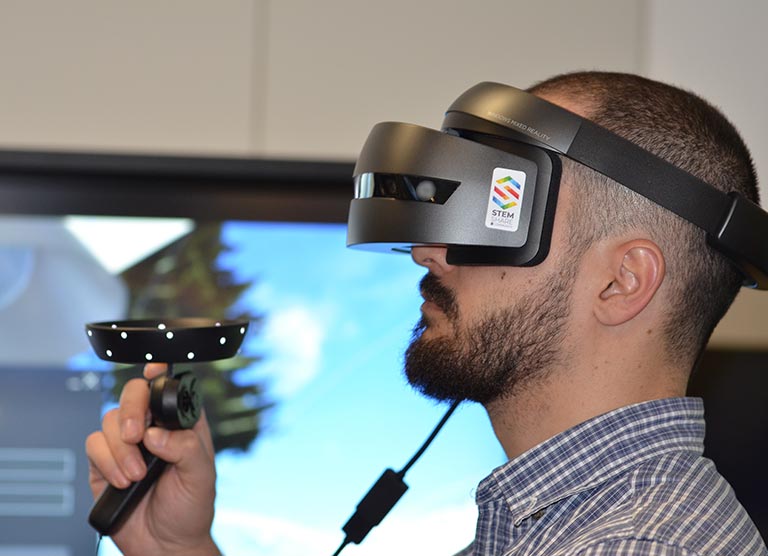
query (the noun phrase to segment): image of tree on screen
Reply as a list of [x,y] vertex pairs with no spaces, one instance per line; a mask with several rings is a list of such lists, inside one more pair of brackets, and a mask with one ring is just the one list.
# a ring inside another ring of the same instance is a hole
[[[129,289],[128,319],[200,317],[219,319],[246,319],[250,321],[249,336],[257,334],[264,315],[254,314],[239,304],[242,295],[254,285],[252,281],[238,282],[231,271],[220,266],[220,256],[230,249],[222,240],[220,223],[203,223],[194,227],[192,231],[122,272],[121,277]],[[259,355],[241,353],[230,359],[195,364],[192,369],[200,384],[216,452],[228,449],[246,452],[264,427],[265,412],[274,405],[266,394],[264,386],[257,382],[239,380],[238,371],[259,364]],[[112,394],[117,400],[125,383],[141,373],[135,366],[128,367],[120,366],[112,370],[115,379]]]

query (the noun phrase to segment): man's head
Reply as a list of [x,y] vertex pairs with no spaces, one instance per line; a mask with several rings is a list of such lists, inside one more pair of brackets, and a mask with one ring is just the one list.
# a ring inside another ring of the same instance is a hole
[[[726,258],[707,246],[704,232],[660,206],[584,166],[564,158],[564,178],[590,202],[574,204],[570,215],[571,247],[575,252],[582,252],[599,239],[632,231],[649,238],[660,246],[666,262],[666,291],[668,310],[664,324],[665,348],[670,361],[679,364],[691,363],[705,346],[715,326],[729,308],[744,278]],[[724,192],[735,191],[758,203],[757,181],[749,151],[736,130],[718,110],[694,94],[659,82],[628,74],[586,72],[558,76],[536,85],[531,92],[555,103],[578,108],[581,115],[642,147]]]
[[[478,284],[463,289],[476,287],[483,302],[465,303],[466,314],[454,307],[452,311],[435,311],[427,304],[424,321],[415,332],[415,340],[407,354],[406,370],[410,379],[427,394],[446,399],[471,399],[486,403],[547,374],[555,363],[562,363],[573,344],[566,332],[574,280],[586,254],[597,245],[615,238],[614,244],[631,248],[648,268],[645,296],[627,315],[630,320],[656,297],[665,356],[671,366],[689,369],[717,323],[729,306],[743,279],[727,260],[706,245],[704,233],[682,219],[594,171],[563,157],[563,187],[584,202],[567,202],[567,210],[558,209],[562,239],[538,268],[508,268],[508,281],[514,276],[521,293],[513,299],[494,299],[491,284],[507,271],[489,267],[487,280],[477,280],[478,269],[472,271]],[[627,74],[581,73],[555,77],[532,88],[533,93],[589,119],[725,191],[735,190],[757,202],[756,180],[748,152],[735,130],[719,112],[697,97],[679,89]],[[416,249],[413,257],[435,273],[440,256]],[[427,300],[437,291],[430,278],[423,289]],[[445,282],[448,292],[435,299],[444,299],[452,290]]]

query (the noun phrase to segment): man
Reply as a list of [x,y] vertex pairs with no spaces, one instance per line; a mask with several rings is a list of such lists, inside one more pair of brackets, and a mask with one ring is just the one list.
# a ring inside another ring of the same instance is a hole
[[[707,245],[704,232],[676,215],[567,157],[561,157],[562,171],[549,250],[529,266],[457,264],[449,245],[415,245],[411,251],[414,261],[429,270],[420,287],[426,302],[404,365],[409,381],[426,395],[443,400],[471,400],[485,405],[495,432],[510,461],[483,481],[476,492],[479,511],[476,540],[462,555],[764,555],[768,552],[753,524],[711,462],[703,458],[703,411],[700,401],[684,397],[688,376],[714,327],[730,305],[744,278],[730,261]],[[93,493],[101,492],[107,481],[121,487],[145,473],[134,444],[143,439],[149,450],[173,464],[114,539],[126,554],[218,554],[209,532],[213,514],[214,470],[210,440],[204,419],[192,431],[143,430],[148,396],[145,383],[134,380],[123,391],[120,409],[106,414],[102,431],[88,437]],[[632,75],[585,73],[556,77],[533,88],[532,93],[611,130],[724,191],[734,190],[757,202],[756,180],[748,152],[733,127],[712,107],[689,93]],[[145,373],[149,379],[163,370],[150,365]]]

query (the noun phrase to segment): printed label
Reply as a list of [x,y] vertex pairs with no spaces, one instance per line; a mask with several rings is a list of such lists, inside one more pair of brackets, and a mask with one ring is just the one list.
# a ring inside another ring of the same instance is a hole
[[513,232],[518,230],[521,210],[524,197],[526,173],[516,170],[501,168],[495,168],[493,173],[485,222],[486,227]]

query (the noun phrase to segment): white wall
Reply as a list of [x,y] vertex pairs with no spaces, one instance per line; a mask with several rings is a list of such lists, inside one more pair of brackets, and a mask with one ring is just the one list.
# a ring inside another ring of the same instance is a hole
[[[768,66],[765,58],[768,51],[768,38],[764,30],[768,22],[768,3],[763,0],[649,0],[648,5],[648,22],[646,28],[644,69],[650,77],[673,83],[696,92],[723,110],[740,131],[751,149],[759,176],[768,179],[768,106],[765,95],[768,90]],[[768,190],[763,186],[764,196],[768,194]]]
[[[721,107],[741,130],[752,149],[760,176],[768,173],[768,108],[762,96],[768,88],[763,27],[768,18],[768,4],[761,0],[545,0],[477,0],[469,3],[456,0],[271,0],[132,0],[0,0],[0,148],[62,149],[352,159],[374,122],[396,119],[438,127],[444,109],[462,90],[484,79],[524,86],[567,69],[601,69],[636,72],[691,88]],[[714,343],[745,346],[768,345],[768,294],[745,292],[715,335]]]
[[576,2],[566,0],[529,2],[502,0],[461,1],[353,0],[280,0],[270,4],[267,100],[264,152],[271,155],[354,157],[374,123],[386,120],[405,121],[438,128],[444,111],[462,91],[483,80],[499,81],[524,87],[553,74],[577,68],[606,68],[636,72],[640,60],[641,16],[640,1],[591,0]]
[[[650,77],[674,83],[697,92],[723,110],[740,131],[751,150],[762,185],[763,206],[767,206],[768,189],[764,186],[768,177],[768,105],[765,101],[765,93],[768,89],[768,73],[764,56],[768,50],[765,26],[768,21],[768,3],[761,0],[734,0],[727,2],[716,0],[648,0],[644,70]],[[711,345],[738,347],[768,347],[768,293],[742,290],[733,307],[713,335]]]
[[249,0],[228,0],[220,2],[197,0],[152,1],[82,0],[50,1],[0,0],[0,146],[9,147],[155,151],[247,153],[251,151],[251,108],[260,96],[251,83],[253,71],[263,72],[264,50],[253,31],[257,12],[263,5]]
[[338,158],[352,159],[374,122],[391,118],[438,126],[443,109],[463,90],[482,80],[494,79],[525,86],[552,73],[575,68],[598,67],[636,71],[641,55],[641,1],[585,0],[577,4],[566,0],[550,0],[533,3],[487,0],[473,2],[346,0],[225,0],[214,2],[202,0],[89,0],[47,1],[1,0],[0,11],[0,147],[85,149]]

